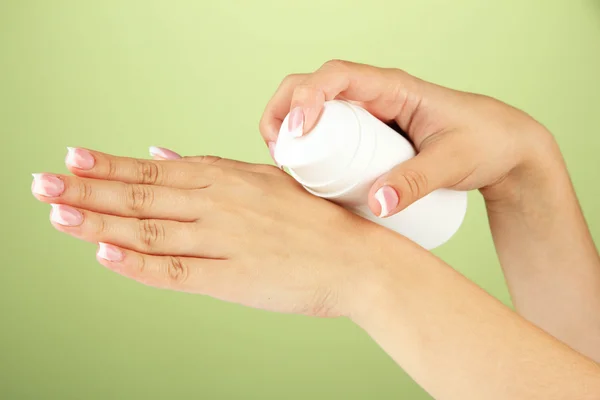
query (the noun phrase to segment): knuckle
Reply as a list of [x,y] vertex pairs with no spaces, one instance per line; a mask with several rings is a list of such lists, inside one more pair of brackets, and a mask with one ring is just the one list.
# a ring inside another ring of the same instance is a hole
[[271,116],[269,115],[265,112],[261,117],[258,125],[260,133],[264,136],[267,131],[270,121]]
[[118,169],[117,164],[114,160],[109,158],[107,161],[108,165],[106,178],[110,180],[118,177]]
[[149,185],[159,184],[162,180],[163,173],[163,169],[162,165],[150,161],[142,160],[136,160],[136,166],[137,182],[144,184],[151,184]]
[[172,256],[167,258],[166,272],[169,283],[173,284],[180,285],[186,281],[189,274],[188,266],[181,257]]
[[406,100],[407,95],[407,91],[405,87],[401,81],[396,81],[391,88],[389,92],[389,101],[391,104],[395,104],[400,106],[404,104]]
[[102,237],[109,232],[109,226],[105,216],[99,213],[98,217],[98,221],[94,232],[98,237]]
[[314,99],[321,93],[319,89],[314,85],[309,83],[303,83],[299,85],[294,89],[293,97],[294,101],[301,102]]
[[143,278],[146,270],[146,256],[142,255],[141,255],[138,262],[135,267],[135,273],[138,277],[138,280],[142,280],[139,278]]
[[382,71],[385,75],[387,75],[393,79],[398,80],[400,81],[405,79],[407,77],[407,73],[403,69],[397,68],[383,68]]
[[292,85],[299,81],[304,75],[302,74],[288,74],[283,80],[281,86],[283,87]]
[[135,184],[127,185],[126,203],[129,210],[135,213],[138,213],[142,211],[147,210],[151,207],[154,201],[154,192],[150,186],[144,185]]
[[86,203],[92,200],[93,192],[92,186],[89,181],[85,180],[79,180],[78,188],[78,192],[79,200],[82,203]]
[[350,65],[351,64],[347,61],[339,59],[332,59],[327,61],[322,65],[321,69],[325,69],[342,70],[347,69]]
[[146,249],[150,249],[160,242],[164,241],[165,237],[165,230],[163,224],[156,220],[148,219],[143,219],[139,221],[139,225],[138,229],[139,233],[139,240],[143,245]]
[[402,173],[401,177],[409,191],[409,194],[416,198],[420,198],[427,192],[428,182],[426,175],[421,172],[413,170],[407,170]]
[[294,89],[294,97],[303,97],[307,94],[314,91],[316,89],[314,86],[307,83],[303,83],[299,85]]
[[208,165],[213,165],[218,163],[222,161],[222,157],[209,155],[204,155],[206,156],[200,156],[199,161],[200,163]]

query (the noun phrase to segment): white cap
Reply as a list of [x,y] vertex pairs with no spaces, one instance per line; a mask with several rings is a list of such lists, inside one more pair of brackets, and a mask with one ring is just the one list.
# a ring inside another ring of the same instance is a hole
[[305,186],[314,187],[322,186],[337,180],[343,175],[353,159],[359,146],[360,138],[360,125],[355,113],[349,104],[341,101],[327,101],[317,123],[312,130],[301,137],[294,137],[288,129],[288,115],[284,120],[280,130],[274,153],[275,162],[288,168],[296,180]]

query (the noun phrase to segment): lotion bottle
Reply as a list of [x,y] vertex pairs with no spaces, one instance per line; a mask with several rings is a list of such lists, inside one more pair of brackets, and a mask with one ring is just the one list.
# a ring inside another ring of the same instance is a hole
[[367,206],[368,193],[375,180],[398,165],[416,155],[415,149],[407,139],[359,106],[339,100],[326,101],[322,113],[315,127],[305,135],[296,138],[288,129],[288,116],[283,122],[275,148],[274,155],[276,162],[287,168],[289,172],[308,192],[336,203],[354,213],[401,234],[427,249],[433,249],[445,243],[457,232],[466,214],[467,192],[444,189],[435,190],[398,213],[385,219],[375,216]]

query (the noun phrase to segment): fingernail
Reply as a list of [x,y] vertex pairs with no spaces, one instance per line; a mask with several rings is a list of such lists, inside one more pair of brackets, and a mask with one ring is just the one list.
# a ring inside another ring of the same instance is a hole
[[381,211],[379,217],[383,218],[389,215],[389,213],[397,207],[399,203],[399,198],[397,193],[392,187],[388,186],[384,186],[377,190],[374,196],[379,203],[381,207]]
[[88,170],[94,167],[95,163],[95,160],[91,153],[85,150],[77,148],[67,147],[68,151],[65,161],[67,165],[76,168],[84,170]]
[[59,224],[65,226],[78,226],[82,224],[83,220],[83,215],[76,209],[72,207],[64,205],[55,204],[51,204],[52,210],[51,217],[51,221]]
[[301,107],[295,107],[290,113],[288,121],[288,129],[292,136],[297,137],[301,137],[303,133],[304,118],[304,114]]
[[121,250],[115,246],[109,244],[103,243],[99,243],[99,247],[98,249],[97,256],[108,261],[114,262],[118,262],[123,260],[124,256]]
[[276,146],[275,142],[271,142],[273,141],[269,142],[268,141],[268,146],[270,153],[271,157],[275,162],[278,168],[282,169],[282,165],[277,162],[275,158],[275,146]]
[[154,156],[160,157],[166,160],[176,160],[182,158],[180,155],[170,150],[163,148],[152,146],[150,147],[149,148],[149,152],[152,157],[156,157]]
[[54,197],[59,196],[63,193],[64,189],[64,182],[56,176],[40,173],[32,174],[34,180],[32,189],[33,193],[44,196],[49,197]]

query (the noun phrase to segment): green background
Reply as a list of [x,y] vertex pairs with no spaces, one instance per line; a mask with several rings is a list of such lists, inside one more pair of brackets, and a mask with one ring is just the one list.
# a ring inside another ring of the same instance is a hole
[[[595,239],[600,237],[599,181],[600,115],[600,2],[592,0],[433,1],[373,0],[365,2],[315,0],[291,1],[126,1],[0,0],[0,117],[2,189],[0,211],[2,218],[0,264],[0,399],[156,399],[179,398],[226,399],[314,399],[429,398],[361,330],[344,319],[330,320],[266,313],[197,296],[151,289],[127,280],[96,265],[93,246],[55,232],[47,220],[49,207],[36,202],[30,194],[31,172],[64,172],[65,146],[84,146],[116,154],[146,157],[148,145],[165,146],[188,155],[213,154],[254,162],[271,162],[256,129],[262,110],[282,78],[288,73],[312,71],[329,59],[338,58],[388,67],[398,67],[439,84],[492,95],[528,111],[554,131],[563,150]],[[435,252],[506,304],[510,303],[493,248],[481,199],[474,192],[465,224],[453,240]]]

